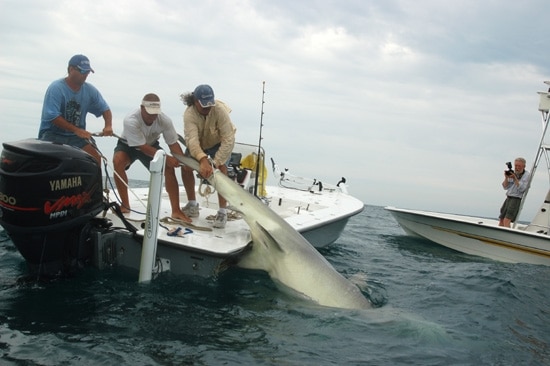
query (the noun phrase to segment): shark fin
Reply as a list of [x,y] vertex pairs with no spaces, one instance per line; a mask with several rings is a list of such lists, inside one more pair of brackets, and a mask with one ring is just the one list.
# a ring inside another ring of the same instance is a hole
[[267,248],[267,246],[271,246],[278,251],[282,253],[286,253],[286,252],[268,230],[263,227],[262,225],[257,222],[256,221],[256,226],[258,227],[261,232],[268,240],[263,240],[255,241],[252,237],[253,242],[262,242]]

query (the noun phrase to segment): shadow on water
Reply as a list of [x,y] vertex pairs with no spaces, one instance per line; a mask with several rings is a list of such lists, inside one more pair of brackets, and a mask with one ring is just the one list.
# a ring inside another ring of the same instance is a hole
[[366,298],[371,302],[373,308],[377,308],[382,307],[387,304],[388,300],[386,288],[383,283],[374,278],[369,277],[367,271],[358,266],[350,266],[349,258],[360,258],[360,253],[353,249],[347,246],[339,241],[318,251],[334,266],[336,270],[358,287]]
[[428,260],[434,259],[455,262],[457,261],[466,262],[494,263],[493,260],[463,253],[437,244],[427,239],[413,237],[405,235],[384,235],[383,240],[387,243],[396,247],[403,256],[411,256],[419,260],[423,259]]

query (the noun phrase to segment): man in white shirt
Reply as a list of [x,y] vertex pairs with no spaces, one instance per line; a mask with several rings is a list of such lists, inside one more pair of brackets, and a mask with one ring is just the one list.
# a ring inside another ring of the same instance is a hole
[[[128,180],[126,171],[137,158],[147,169],[157,150],[161,148],[159,142],[160,135],[162,134],[166,143],[169,147],[171,152],[175,154],[184,155],[178,140],[178,136],[171,119],[165,114],[161,112],[160,98],[155,94],[150,93],[144,96],[139,108],[127,115],[124,119],[124,125],[122,134],[115,148],[113,158],[114,169],[117,174],[115,181],[121,201],[121,209],[124,214],[130,212],[127,184]],[[189,223],[193,221],[180,209],[179,186],[175,173],[175,169],[180,167],[179,160],[167,154],[165,172],[165,186],[170,200],[172,211],[171,217]]]

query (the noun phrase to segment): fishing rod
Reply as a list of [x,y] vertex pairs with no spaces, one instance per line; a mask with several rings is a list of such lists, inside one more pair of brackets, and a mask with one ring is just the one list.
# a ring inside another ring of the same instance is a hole
[[256,171],[255,177],[254,190],[254,195],[257,196],[259,175],[260,175],[260,169],[261,149],[262,135],[263,121],[264,109],[265,99],[264,101],[265,93],[265,81],[263,81],[262,90],[262,103],[261,107],[260,126],[259,140],[258,145],[258,149],[256,165],[255,171]]

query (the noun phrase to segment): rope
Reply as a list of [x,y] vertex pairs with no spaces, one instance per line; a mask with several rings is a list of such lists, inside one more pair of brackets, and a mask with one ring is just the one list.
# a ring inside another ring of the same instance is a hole
[[[92,139],[87,140],[94,148],[98,153],[103,161],[105,169],[105,184],[104,193],[106,194],[106,198],[109,202],[109,194],[110,190],[108,188],[109,184],[114,191],[113,184],[108,173],[108,168],[110,168],[114,175],[119,178],[119,179],[133,195],[146,211],[147,206],[134,191],[133,189],[129,187],[128,183],[123,180],[119,174],[115,171],[114,167],[103,154],[100,150],[95,143],[96,142]],[[117,201],[121,204],[120,198],[113,192]],[[111,136],[120,139],[122,138],[114,133]],[[96,133],[92,136],[104,136],[100,133]],[[140,213],[132,209],[131,211],[138,213]]]
[[[227,220],[230,221],[238,220],[242,219],[242,215],[235,211],[228,211],[227,214]],[[216,216],[217,215],[210,215],[206,217],[206,220],[215,220]]]
[[[207,180],[198,175],[199,178],[201,179],[198,190],[200,195],[206,199],[207,205],[209,205],[209,198],[212,194],[216,192],[215,188],[211,185],[209,184]],[[208,155],[208,160],[214,170],[216,169],[216,168],[212,159]],[[205,187],[203,190],[203,186]]]
[[192,228],[196,230],[203,231],[212,231],[213,229],[209,227],[199,226],[192,223],[189,223],[182,220],[166,216],[160,219],[160,222],[171,225],[180,225],[186,227]]
[[208,183],[204,183],[204,179],[201,179],[198,190],[200,196],[204,197],[207,207],[208,207],[210,203],[209,200],[210,196],[214,193],[215,193],[215,189],[209,184]]

